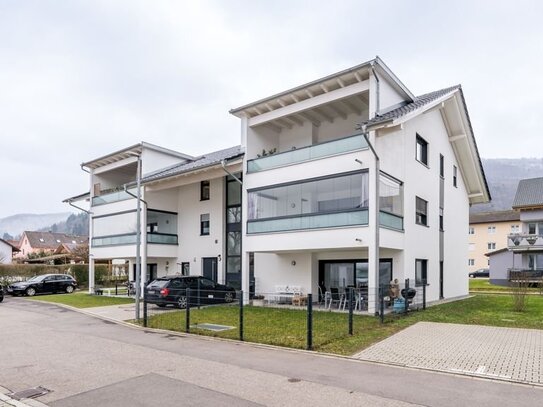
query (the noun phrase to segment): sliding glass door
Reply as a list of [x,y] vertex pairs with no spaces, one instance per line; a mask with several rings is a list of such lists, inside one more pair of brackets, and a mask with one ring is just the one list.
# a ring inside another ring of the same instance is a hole
[[[368,259],[349,259],[347,260],[323,260],[319,261],[319,286],[328,290],[332,288],[343,289],[347,287],[362,287],[368,285]],[[380,259],[379,284],[389,284],[392,279],[392,259]]]

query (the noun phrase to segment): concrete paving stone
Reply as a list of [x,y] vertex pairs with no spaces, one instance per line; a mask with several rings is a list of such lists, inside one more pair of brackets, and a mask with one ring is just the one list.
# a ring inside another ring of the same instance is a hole
[[420,322],[354,355],[357,359],[389,363],[405,366],[450,372],[490,378],[501,379],[530,384],[543,385],[543,330],[508,328],[471,325]]

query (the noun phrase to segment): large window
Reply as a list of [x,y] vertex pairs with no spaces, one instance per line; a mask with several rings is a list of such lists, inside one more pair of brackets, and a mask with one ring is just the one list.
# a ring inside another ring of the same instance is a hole
[[[241,249],[242,243],[241,234],[242,236],[241,219],[242,214],[241,207],[241,194],[242,196],[241,184],[232,176],[225,177],[226,183],[226,228],[225,232],[226,244],[226,283],[231,286],[241,290]],[[237,179],[242,179],[242,174],[240,173],[236,174]]]
[[428,165],[428,144],[422,137],[417,134],[416,139],[416,157],[417,161],[418,161],[425,165]]
[[416,259],[415,262],[415,275],[416,285],[422,285],[427,283],[427,266],[428,260],[426,259]]
[[416,223],[420,225],[428,226],[428,221],[427,216],[428,212],[427,208],[428,204],[427,201],[424,200],[418,197],[416,197]]
[[379,206],[380,210],[399,216],[403,216],[403,184],[399,181],[383,173],[380,176],[379,194],[380,198]]
[[[367,210],[368,204],[368,172],[358,172],[323,178],[249,191],[248,196],[248,233],[284,230],[302,229],[367,223],[367,212],[365,216],[336,216],[339,214]],[[255,225],[260,220],[260,226]]]

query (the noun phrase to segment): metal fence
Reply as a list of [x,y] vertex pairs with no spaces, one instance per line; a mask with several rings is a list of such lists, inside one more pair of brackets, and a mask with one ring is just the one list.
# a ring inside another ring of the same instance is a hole
[[[324,346],[337,339],[343,339],[369,329],[377,323],[384,323],[386,315],[406,315],[410,310],[425,308],[425,286],[412,286],[407,281],[397,287],[387,285],[375,290],[350,287],[344,289],[319,292],[316,296],[299,292],[270,292],[251,294],[240,291],[228,291],[206,290],[202,287],[181,289],[174,293],[169,293],[163,297],[146,294],[143,301],[143,317],[141,323],[147,327],[247,341],[299,348],[311,349]],[[408,297],[407,301],[403,300],[403,293]],[[398,290],[399,296],[395,295]]]

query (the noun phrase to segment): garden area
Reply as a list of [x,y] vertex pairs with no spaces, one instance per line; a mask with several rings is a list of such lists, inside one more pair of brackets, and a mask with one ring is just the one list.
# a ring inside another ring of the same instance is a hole
[[90,295],[83,292],[76,292],[78,293],[68,294],[40,295],[33,297],[27,297],[31,300],[43,301],[47,302],[63,304],[77,308],[88,308],[115,305],[129,304],[134,303],[134,299],[126,297],[125,298],[121,297],[105,296]]

